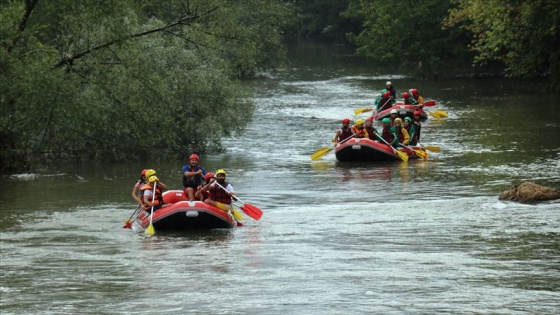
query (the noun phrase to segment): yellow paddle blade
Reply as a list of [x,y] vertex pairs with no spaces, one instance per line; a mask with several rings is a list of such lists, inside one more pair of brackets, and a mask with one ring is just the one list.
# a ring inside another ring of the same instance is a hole
[[244,218],[236,209],[232,208],[232,212],[234,217],[237,221],[241,221],[245,219]]
[[155,232],[154,228],[152,224],[150,224],[147,229],[146,228],[145,234],[152,235],[156,234],[155,233]]
[[441,152],[441,148],[437,146],[424,146],[424,148],[430,151],[435,152]]
[[332,150],[334,149],[332,148],[326,147],[318,149],[315,153],[314,152],[311,156],[311,160],[315,161],[321,158]]
[[354,115],[356,116],[363,113],[371,111],[373,111],[373,108],[359,108],[354,110]]
[[448,115],[446,111],[438,110],[433,111],[439,115],[439,116],[443,117],[447,117]]
[[422,158],[422,159],[426,160],[428,156],[426,152],[422,150],[416,149],[414,151],[418,157]]
[[397,155],[399,156],[401,160],[405,162],[405,163],[408,162],[408,155],[406,153],[396,150]]

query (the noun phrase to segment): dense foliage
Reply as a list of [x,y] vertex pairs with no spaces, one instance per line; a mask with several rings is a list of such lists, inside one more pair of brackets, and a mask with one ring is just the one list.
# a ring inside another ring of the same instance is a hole
[[430,77],[438,75],[439,71],[458,66],[468,64],[471,57],[466,48],[467,39],[462,32],[454,29],[442,30],[441,23],[447,15],[451,5],[449,0],[427,0],[420,2],[407,1],[357,0],[350,0],[348,9],[342,15],[362,19],[364,28],[357,34],[349,34],[348,39],[357,45],[357,53],[383,64],[388,65],[393,69],[410,74]]
[[259,69],[274,66],[282,59],[281,29],[291,10],[285,2],[266,0],[230,1],[224,0],[159,1],[109,0],[100,5],[98,1],[72,1],[9,0],[0,4],[0,67],[1,71],[0,96],[0,170],[26,168],[34,158],[96,158],[111,160],[174,155],[220,147],[220,138],[240,132],[250,120],[253,106],[239,82],[240,78],[250,75]]
[[520,1],[514,0],[454,0],[458,7],[450,11],[449,17],[445,21],[445,25],[449,28],[458,25],[473,35],[470,49],[476,52],[475,63],[483,64],[491,60],[502,61],[506,68],[506,74],[512,77],[531,78],[543,76],[552,78],[554,86],[560,85],[560,7],[558,1],[548,0]]

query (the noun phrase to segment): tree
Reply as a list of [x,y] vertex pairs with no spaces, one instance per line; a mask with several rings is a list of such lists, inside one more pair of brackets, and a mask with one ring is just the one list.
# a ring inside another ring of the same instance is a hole
[[470,49],[477,53],[473,61],[477,64],[483,64],[492,60],[502,61],[506,68],[506,75],[513,77],[529,78],[542,77],[550,77],[556,89],[560,84],[560,9],[557,1],[549,0],[521,1],[513,0],[453,0],[458,7],[450,11],[444,25],[448,28],[457,26],[473,34]]
[[89,0],[81,1],[61,0],[53,2],[35,0],[11,1],[0,4],[0,35],[2,39],[0,53],[0,103],[3,114],[0,118],[0,170],[25,168],[36,157],[65,158],[72,157],[116,160],[163,155],[181,155],[188,151],[204,152],[210,149],[220,149],[220,138],[241,132],[250,120],[254,106],[247,98],[248,93],[238,81],[258,70],[277,65],[283,58],[281,30],[292,8],[281,1],[256,0],[240,1],[215,0],[182,2],[178,1],[159,1],[107,0],[100,7],[97,1]]
[[429,0],[418,2],[401,0],[395,1],[369,0],[350,0],[348,8],[343,15],[363,20],[363,29],[357,34],[348,34],[349,40],[357,45],[357,53],[397,70],[408,70],[414,74],[420,74],[430,76],[441,70],[443,66],[455,66],[468,63],[470,56],[465,48],[466,40],[462,32],[455,30],[442,30],[441,23],[451,7],[449,0]]

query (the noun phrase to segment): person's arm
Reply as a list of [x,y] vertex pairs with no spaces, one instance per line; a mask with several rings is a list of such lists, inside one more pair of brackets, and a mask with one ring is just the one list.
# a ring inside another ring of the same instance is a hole
[[162,182],[158,180],[157,181],[157,187],[160,187],[161,190],[164,191],[168,189],[166,185]]
[[408,131],[404,128],[402,128],[402,132],[404,137],[403,143],[405,146],[409,144],[410,138]]
[[145,190],[144,193],[143,198],[144,204],[148,205],[149,207],[153,206],[152,202],[152,198],[153,194],[152,190]]
[[206,192],[211,188],[214,186],[214,180],[216,179],[212,178],[211,178],[209,183],[208,183],[202,187],[202,191],[205,192]]
[[396,128],[395,127],[391,127],[389,130],[389,131],[393,136],[394,139],[393,140],[391,143],[392,146],[395,146],[399,144],[399,140],[398,136],[396,132]]
[[132,192],[132,196],[136,201],[139,205],[142,205],[142,201],[140,197],[138,195],[139,188],[140,186],[140,182],[138,181],[134,186]]
[[418,98],[418,104],[424,104],[424,99],[422,95],[419,95]]
[[340,140],[340,136],[341,130],[339,130],[341,129],[337,130],[336,134],[332,141],[333,142],[338,143]]

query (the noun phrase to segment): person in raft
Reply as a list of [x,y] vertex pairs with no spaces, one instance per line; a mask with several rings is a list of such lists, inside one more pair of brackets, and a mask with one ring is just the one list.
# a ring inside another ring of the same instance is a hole
[[383,118],[382,121],[382,125],[383,127],[381,137],[389,144],[391,144],[397,137],[398,136],[394,133],[395,131],[391,126],[391,122],[389,118]]
[[377,99],[376,104],[376,110],[379,112],[389,108],[392,106],[390,95],[390,92],[386,91],[382,93],[380,98]]
[[364,127],[364,120],[362,119],[357,119],[355,123],[352,127],[353,136],[356,138],[369,138],[369,136],[365,128]]
[[365,126],[364,129],[366,130],[369,139],[374,141],[377,140],[377,131],[373,126],[373,117],[368,117],[365,122]]
[[397,117],[398,119],[398,113],[396,109],[392,109],[390,112],[389,120],[390,122],[391,127],[394,123],[394,121]]
[[219,169],[215,174],[216,180],[208,183],[202,188],[202,192],[209,192],[209,197],[204,200],[205,203],[211,205],[220,209],[224,211],[228,212],[230,207],[232,203],[232,199],[234,196],[234,190],[231,184],[226,181],[226,173],[224,169]]
[[[152,206],[154,211],[159,210],[163,205],[163,191],[167,190],[167,186],[157,178],[155,170],[151,169],[146,172],[146,176],[148,177],[148,183],[141,187],[141,189],[143,192],[143,209],[147,211],[151,211]],[[155,184],[155,189],[153,188]]]
[[402,96],[404,100],[404,104],[407,105],[417,105],[417,101],[411,96],[413,95],[408,92],[404,92],[403,91]]
[[413,144],[413,139],[415,139],[415,132],[416,134],[415,128],[410,117],[405,117],[403,123],[403,128],[408,132],[409,136],[409,144],[412,145],[416,145],[416,140]]
[[[203,201],[210,197],[210,195],[208,191],[202,191],[202,187],[201,189],[196,191],[195,195],[195,199],[198,200]],[[208,184],[213,183],[211,182],[215,181],[215,177],[213,173],[211,172],[207,172],[204,178],[205,180],[205,185]]]
[[198,165],[199,161],[199,156],[196,154],[191,154],[189,158],[189,165],[184,166],[182,170],[183,177],[183,181],[184,193],[189,201],[195,201],[195,192],[202,188],[202,183],[206,174],[206,170],[202,167]]
[[392,131],[393,129],[392,134],[396,135],[395,139],[391,142],[391,145],[395,148],[399,147],[400,146],[406,146],[409,144],[410,138],[408,133],[407,130],[402,127],[403,126],[402,119],[400,118],[396,118],[393,123],[393,127],[391,127]]
[[397,92],[395,88],[393,86],[391,81],[387,81],[386,84],[386,88],[385,88],[389,93],[390,91],[391,104],[394,104],[396,101]]
[[419,93],[418,89],[417,89],[414,88],[409,90],[409,94],[411,94],[416,103],[417,104],[412,104],[414,105],[419,104],[417,105],[422,105],[423,108],[424,100],[423,95]]
[[414,122],[413,120],[413,123],[415,131],[413,138],[412,136],[411,139],[411,144],[413,145],[417,145],[420,141],[421,130],[422,126],[420,121],[421,117],[421,111],[417,110],[413,113]]
[[333,141],[335,146],[341,142],[350,138],[354,135],[353,134],[352,130],[349,125],[350,125],[350,119],[346,118],[345,117],[342,121],[342,125],[341,129],[337,130],[336,134],[332,141]]
[[145,175],[147,170],[148,169],[143,169],[145,170],[142,170],[139,178],[135,184],[131,193],[133,198],[137,203],[140,207],[141,206],[143,205],[142,198],[143,196],[140,189],[146,182],[147,184],[147,179]]

